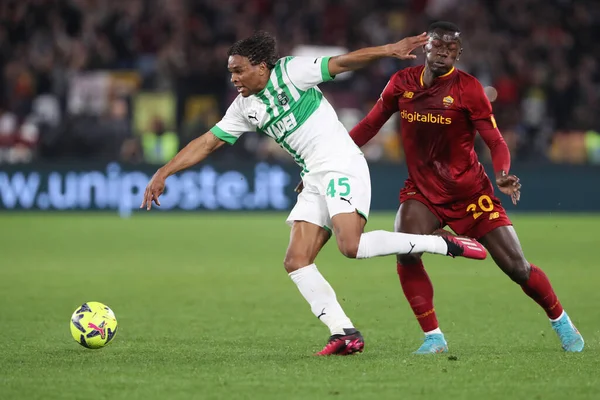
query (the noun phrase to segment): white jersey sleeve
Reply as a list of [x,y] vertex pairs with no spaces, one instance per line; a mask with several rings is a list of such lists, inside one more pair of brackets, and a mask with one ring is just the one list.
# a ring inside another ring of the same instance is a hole
[[288,57],[285,64],[285,68],[292,83],[299,89],[305,91],[321,83],[333,80],[334,78],[329,71],[328,64],[330,57],[319,57],[315,58],[311,57]]
[[255,131],[255,127],[247,120],[243,111],[242,96],[239,94],[227,110],[225,116],[209,131],[211,132],[220,139],[230,144],[234,144],[242,135],[243,133],[248,132]]

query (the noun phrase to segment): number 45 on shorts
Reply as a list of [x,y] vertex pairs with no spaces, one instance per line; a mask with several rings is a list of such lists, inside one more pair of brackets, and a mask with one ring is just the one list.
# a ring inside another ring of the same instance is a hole
[[327,186],[326,195],[333,198],[337,195],[340,196],[347,196],[351,193],[351,188],[349,182],[349,178],[345,177],[342,177],[338,179],[331,179]]

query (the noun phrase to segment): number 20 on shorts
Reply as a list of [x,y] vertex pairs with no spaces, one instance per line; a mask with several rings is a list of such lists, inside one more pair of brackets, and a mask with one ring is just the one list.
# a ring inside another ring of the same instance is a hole
[[[477,204],[473,203],[468,205],[466,209],[467,212],[473,212],[473,218],[476,219],[481,216],[485,212],[490,212],[494,210],[494,205],[491,199],[488,195],[483,195],[478,198]],[[479,208],[480,211],[478,211],[478,206]]]
[[349,178],[345,177],[342,177],[338,179],[331,179],[328,184],[326,192],[326,195],[330,197],[335,197],[337,193],[340,196],[347,196],[351,193],[351,188],[349,182]]

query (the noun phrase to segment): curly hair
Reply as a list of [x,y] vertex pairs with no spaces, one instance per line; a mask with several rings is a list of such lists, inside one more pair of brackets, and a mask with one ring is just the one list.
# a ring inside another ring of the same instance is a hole
[[264,61],[269,69],[274,68],[278,58],[276,48],[276,39],[267,32],[259,31],[249,37],[238,41],[232,45],[228,52],[228,56],[239,55],[247,58],[252,65],[257,65]]

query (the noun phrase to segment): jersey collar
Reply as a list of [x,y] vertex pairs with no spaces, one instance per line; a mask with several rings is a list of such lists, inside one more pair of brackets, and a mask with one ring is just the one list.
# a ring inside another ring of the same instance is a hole
[[[452,67],[451,70],[444,74],[436,78],[437,79],[445,78],[451,75],[455,71],[455,67]],[[425,68],[424,66],[420,75],[420,83],[421,87],[424,87],[424,83],[423,79]]]

